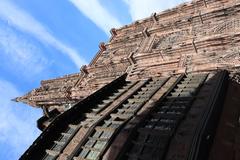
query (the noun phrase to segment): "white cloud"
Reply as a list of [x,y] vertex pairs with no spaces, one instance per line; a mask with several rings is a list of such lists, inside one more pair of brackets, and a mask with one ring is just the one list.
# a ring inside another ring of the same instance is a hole
[[[20,105],[10,101],[10,99],[21,94],[19,92],[14,85],[7,81],[0,79],[0,105],[1,103],[0,112],[0,144],[1,148],[0,156],[1,157],[6,157],[11,156],[11,159],[17,159],[32,143],[40,133],[37,129],[35,124],[37,119],[41,116],[41,112],[26,106]],[[3,152],[6,148],[9,148],[5,153]],[[11,155],[7,155],[10,152],[11,152]],[[3,145],[6,147],[2,149]],[[7,154],[2,156],[1,154]]]
[[155,12],[157,13],[166,9],[172,8],[173,7],[183,2],[190,1],[188,0],[152,0],[123,0],[129,7],[129,11],[131,15],[132,19],[133,20],[137,20],[148,17],[153,13]]
[[118,20],[118,19],[113,16],[100,4],[98,0],[68,0],[72,3],[87,17],[93,22],[108,35],[111,28],[121,27],[122,25]]
[[84,64],[86,64],[85,60],[84,60],[80,57],[78,52],[72,48],[66,45],[53,36],[43,25],[26,12],[15,5],[8,0],[1,0],[0,5],[0,18],[7,21],[9,25],[11,25],[22,31],[30,34],[36,38],[37,39],[46,44],[48,44],[60,51],[62,53],[66,54],[74,63],[77,67],[79,67]]
[[1,62],[0,66],[7,68],[8,68],[13,72],[15,72],[20,73],[26,77],[31,77],[42,72],[46,67],[48,63],[47,59],[41,55],[41,50],[29,41],[18,34],[10,28],[2,25],[0,25],[0,42],[1,58],[6,60]]

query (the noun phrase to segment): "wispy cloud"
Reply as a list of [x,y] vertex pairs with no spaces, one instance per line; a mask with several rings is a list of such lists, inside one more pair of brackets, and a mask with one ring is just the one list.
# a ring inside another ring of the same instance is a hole
[[154,12],[159,12],[164,10],[175,6],[183,2],[190,1],[188,0],[167,0],[169,1],[163,0],[123,0],[129,7],[129,11],[131,15],[132,20],[136,20],[148,17]]
[[41,116],[41,112],[36,110],[36,108],[34,112],[30,107],[28,107],[11,102],[10,99],[16,96],[20,95],[20,93],[13,84],[7,81],[0,79],[0,105],[1,103],[0,112],[0,149],[1,147],[0,158],[3,159],[18,159],[21,154],[28,148],[33,141],[40,133],[37,129],[35,124],[36,120]]
[[72,3],[87,17],[101,29],[108,35],[111,28],[119,27],[123,26],[122,25],[117,18],[111,15],[99,2],[99,0],[68,0]]
[[49,63],[47,59],[43,56],[42,55],[41,49],[40,49],[35,45],[19,34],[18,35],[15,31],[8,27],[1,24],[0,27],[0,45],[1,57],[2,61],[0,65],[1,66],[10,69],[11,72],[20,73],[24,76],[28,78],[40,73],[44,70]]
[[7,21],[9,25],[11,25],[22,31],[30,34],[43,43],[50,45],[58,50],[62,53],[66,54],[74,63],[77,67],[79,67],[84,64],[86,64],[85,59],[81,58],[78,52],[65,44],[52,35],[46,28],[46,27],[25,11],[20,8],[13,3],[12,3],[8,0],[1,0],[0,5],[0,18]]

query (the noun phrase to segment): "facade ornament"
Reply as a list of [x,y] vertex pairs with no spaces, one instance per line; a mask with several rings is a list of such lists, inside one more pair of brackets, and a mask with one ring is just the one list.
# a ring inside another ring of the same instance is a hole
[[148,33],[148,28],[146,26],[142,32],[145,38],[149,37],[150,35],[149,31]]
[[154,12],[151,17],[152,17],[152,18],[155,24],[156,22],[157,24],[157,20],[158,21],[156,12]]

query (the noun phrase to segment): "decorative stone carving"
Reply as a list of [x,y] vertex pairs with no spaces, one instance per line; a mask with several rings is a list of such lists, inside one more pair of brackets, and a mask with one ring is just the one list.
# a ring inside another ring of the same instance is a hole
[[240,19],[232,19],[234,20],[229,20],[218,25],[212,29],[211,33],[217,34],[228,33],[239,31],[240,31]]
[[172,33],[165,35],[162,36],[157,39],[157,37],[152,47],[152,49],[158,49],[162,50],[171,49],[174,45],[178,44],[182,40],[188,36],[189,36],[189,31],[187,30],[182,30],[184,31],[180,31]]

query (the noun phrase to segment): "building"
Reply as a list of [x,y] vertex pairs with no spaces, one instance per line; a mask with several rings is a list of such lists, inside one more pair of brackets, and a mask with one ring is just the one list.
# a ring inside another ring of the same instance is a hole
[[68,160],[127,159],[138,160],[142,159],[177,160],[213,160],[240,159],[240,54],[239,50],[240,38],[240,0],[196,0],[159,13],[154,13],[147,18],[111,31],[112,35],[108,43],[100,43],[98,52],[89,65],[82,67],[79,73],[68,75],[54,79],[42,81],[40,87],[31,91],[24,96],[16,98],[15,101],[22,102],[34,107],[41,107],[45,115],[37,121],[38,126],[43,132],[33,143],[20,159]]

